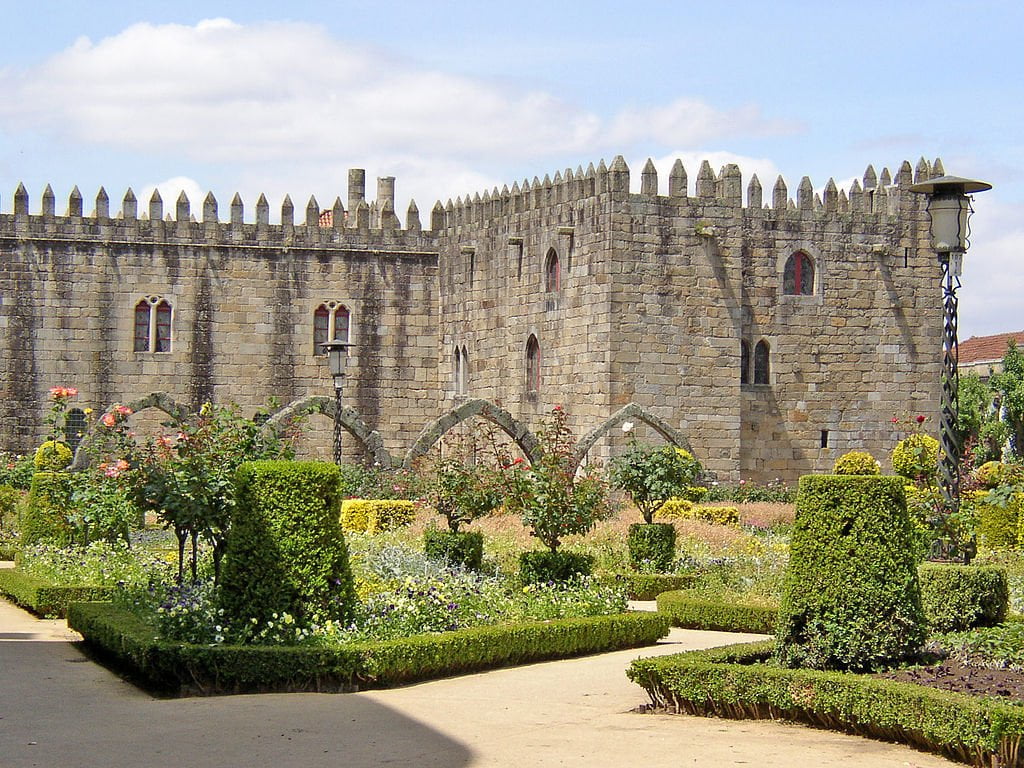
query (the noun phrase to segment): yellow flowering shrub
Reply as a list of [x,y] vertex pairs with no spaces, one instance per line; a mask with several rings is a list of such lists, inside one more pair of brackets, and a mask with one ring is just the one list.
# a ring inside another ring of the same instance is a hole
[[367,533],[371,534],[401,528],[410,525],[415,517],[416,509],[414,502],[406,500],[381,500],[347,499],[342,502],[341,511],[341,524],[344,531]]

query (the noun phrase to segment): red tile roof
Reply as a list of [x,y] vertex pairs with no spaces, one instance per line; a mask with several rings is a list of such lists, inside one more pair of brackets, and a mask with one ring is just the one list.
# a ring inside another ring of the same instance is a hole
[[1019,331],[979,337],[972,337],[959,343],[959,361],[960,365],[1002,361],[1011,340],[1016,342],[1017,346],[1024,348],[1024,331]]

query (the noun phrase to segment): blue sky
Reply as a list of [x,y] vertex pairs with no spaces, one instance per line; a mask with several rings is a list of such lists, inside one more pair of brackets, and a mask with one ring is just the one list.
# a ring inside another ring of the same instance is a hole
[[345,192],[348,167],[365,167],[371,194],[375,176],[395,175],[400,216],[414,196],[424,218],[434,202],[624,154],[634,172],[634,187],[647,156],[656,159],[665,192],[668,167],[679,156],[694,180],[701,159],[739,163],[746,179],[755,171],[769,190],[780,172],[793,192],[804,174],[820,190],[831,176],[844,188],[870,164],[895,170],[902,160],[942,157],[947,172],[989,181],[994,190],[978,196],[961,292],[961,337],[1024,329],[1024,131],[1024,61],[1019,40],[1024,14],[1018,2],[695,2],[337,3],[194,2],[124,3],[39,2],[5,14],[5,44],[0,49],[0,210],[9,213],[13,189],[24,180],[36,211],[40,192],[50,182],[60,201],[77,184],[88,201],[104,185],[115,206],[129,185],[143,201],[156,186],[167,202],[185,188],[196,210],[209,189],[225,209],[234,192],[240,192],[250,212],[260,191],[277,207],[286,192],[301,211],[312,193],[324,208]]

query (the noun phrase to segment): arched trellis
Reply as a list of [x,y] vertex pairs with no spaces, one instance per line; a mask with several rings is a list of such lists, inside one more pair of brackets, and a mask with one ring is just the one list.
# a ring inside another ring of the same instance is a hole
[[638,404],[631,402],[622,408],[585,436],[578,442],[573,457],[574,467],[578,467],[595,444],[605,435],[628,420],[636,420],[647,424],[660,434],[669,443],[693,453],[688,442],[682,434],[666,422],[648,411]]
[[[296,420],[312,414],[322,414],[333,420],[336,412],[335,398],[324,396],[310,396],[296,400],[274,413],[264,424],[262,428],[265,432],[272,430],[280,433]],[[349,407],[342,407],[340,418],[341,426],[360,443],[374,462],[385,468],[396,467],[396,462],[389,452],[385,449],[381,436],[376,430],[372,430],[355,410]]]
[[424,428],[404,459],[403,466],[411,468],[416,459],[424,455],[450,430],[467,419],[477,416],[493,423],[505,432],[519,447],[532,462],[536,456],[537,439],[527,427],[515,419],[509,412],[487,400],[481,399],[472,399],[451,410]]
[[[156,408],[176,420],[183,420],[194,411],[189,406],[174,400],[172,396],[164,392],[155,392],[125,404],[134,414],[148,408]],[[108,407],[106,411],[94,422],[84,436],[77,449],[70,470],[75,471],[88,467],[90,459],[90,448],[95,439],[96,434],[104,416],[114,411],[118,404],[114,404]]]

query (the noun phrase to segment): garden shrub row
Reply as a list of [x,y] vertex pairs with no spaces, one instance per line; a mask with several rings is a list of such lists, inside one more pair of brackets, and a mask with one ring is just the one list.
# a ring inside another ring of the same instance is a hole
[[691,501],[680,498],[674,498],[666,501],[655,513],[654,518],[660,521],[683,519],[694,519],[721,525],[738,525],[740,520],[739,509],[733,506],[698,505]]
[[624,587],[628,598],[632,600],[648,601],[655,600],[657,596],[665,592],[681,590],[691,586],[696,577],[694,574],[648,574],[632,572],[601,573],[601,580],[609,585],[620,586]]
[[999,765],[1009,768],[1024,765],[1024,754],[1018,755],[1018,746],[1024,733],[1024,707],[864,675],[784,668],[764,663],[771,657],[774,647],[770,641],[633,661],[627,672],[628,677],[646,690],[654,704],[677,713],[751,719],[786,719],[870,737],[902,742],[978,766]]
[[778,615],[778,606],[761,603],[739,601],[735,596],[724,597],[716,599],[684,590],[659,593],[656,598],[659,613],[664,615],[673,625],[681,628],[771,634],[775,632]]
[[345,499],[341,505],[341,524],[344,531],[364,533],[374,533],[398,529],[410,525],[415,518],[416,506],[413,501],[392,499]]
[[0,570],[0,593],[15,603],[45,618],[63,618],[66,614],[68,606],[71,602],[109,600],[114,592],[114,587],[79,585],[59,585],[20,570],[4,568]]
[[376,643],[362,643],[333,648],[306,646],[232,646],[177,644],[156,640],[153,629],[133,614],[110,603],[76,603],[68,612],[68,625],[82,634],[90,648],[152,689],[180,695],[274,691],[346,691],[394,685],[512,665],[649,645],[668,634],[668,621],[655,613],[640,613],[480,627]]

